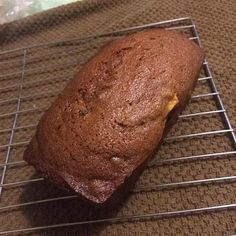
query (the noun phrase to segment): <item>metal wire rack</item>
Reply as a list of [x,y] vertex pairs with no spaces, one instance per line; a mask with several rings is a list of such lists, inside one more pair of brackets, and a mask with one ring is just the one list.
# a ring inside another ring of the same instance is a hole
[[[22,160],[22,154],[25,148],[33,134],[38,121],[45,110],[60,92],[68,81],[86,60],[98,50],[100,46],[113,38],[135,31],[143,30],[149,28],[158,27],[185,32],[191,39],[201,46],[199,36],[195,25],[192,19],[187,17],[138,26],[98,35],[52,42],[4,51],[0,52],[0,144],[1,158],[0,195],[1,199],[0,206],[0,219],[8,216],[13,218],[16,211],[21,213],[27,208],[33,207],[35,213],[45,204],[51,209],[49,205],[62,207],[77,197],[57,190],[50,185],[45,187],[46,181]],[[161,177],[154,181],[147,180],[154,167],[159,168],[166,166],[170,168],[180,165],[184,166],[190,163],[197,165],[213,160],[234,159],[236,152],[236,138],[220,96],[213,79],[207,59],[205,59],[202,66],[202,70],[195,93],[192,97],[191,102],[184,114],[180,115],[179,121],[183,123],[183,128],[178,124],[164,141],[164,151],[160,150],[155,158],[150,162],[147,171],[138,183],[136,188],[131,191],[130,195],[150,193],[157,195],[163,191],[171,189],[189,188],[196,186],[214,185],[219,186],[226,183],[232,183],[236,181],[236,176],[228,172],[213,171],[213,177],[198,178],[183,180],[178,177],[168,180]],[[66,216],[59,222],[51,220],[37,225],[27,222],[19,222],[14,226],[6,224],[0,231],[0,235],[16,233],[39,232],[53,229],[101,224],[111,224],[125,222],[136,222],[148,220],[155,220],[172,217],[191,215],[198,213],[206,213],[236,208],[236,202],[224,203],[216,205],[205,204],[204,203],[198,207],[178,209],[171,207],[167,209],[146,209],[141,212],[137,210],[130,214],[129,206],[123,207],[128,209],[107,217],[101,214],[93,215],[91,209],[86,208],[81,216],[76,215],[76,220]],[[174,156],[170,150],[173,142],[176,148],[186,150],[187,155]],[[191,145],[196,141],[205,143],[209,141],[198,153],[191,150]],[[209,126],[196,125],[197,121],[201,123],[205,121],[216,125],[214,130],[199,130],[199,128]],[[32,192],[39,192],[36,197],[32,197],[33,193],[25,196],[26,187]],[[219,149],[211,149],[212,142],[219,142]],[[184,133],[186,125],[193,128],[191,133]],[[38,184],[43,184],[41,192]]]

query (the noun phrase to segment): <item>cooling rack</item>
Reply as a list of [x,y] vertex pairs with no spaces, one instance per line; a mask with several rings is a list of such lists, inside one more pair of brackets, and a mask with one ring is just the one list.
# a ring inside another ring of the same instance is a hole
[[[72,229],[75,235],[88,235],[92,225],[102,225],[111,229],[119,224],[128,222],[132,224],[145,221],[157,221],[161,219],[199,214],[209,214],[213,212],[232,210],[236,208],[236,202],[221,196],[217,189],[224,189],[224,185],[234,184],[236,179],[231,162],[234,158],[236,153],[236,137],[215,84],[207,59],[205,59],[195,92],[191,99],[190,104],[180,116],[177,124],[166,138],[163,145],[138,182],[136,187],[131,191],[129,199],[120,206],[118,210],[108,214],[100,210],[94,210],[79,202],[76,196],[58,190],[44,179],[22,160],[22,154],[34,132],[38,121],[43,113],[87,59],[93,55],[104,43],[112,39],[135,31],[144,30],[148,28],[162,28],[184,32],[192,40],[201,46],[196,26],[192,19],[187,17],[143,25],[92,36],[57,41],[4,51],[0,52],[0,148],[1,158],[0,166],[1,170],[0,183],[0,216],[1,228],[0,235],[34,233],[44,233],[53,234],[53,230]],[[169,204],[167,194],[183,191],[186,195],[189,190],[191,195],[196,193],[196,188],[200,193],[202,188],[207,188],[207,194],[210,188],[216,188],[217,197],[209,193],[211,199],[219,197],[218,204],[212,204],[203,197],[196,196],[196,202],[189,202],[187,198],[179,203]],[[152,199],[152,203],[146,203],[147,198]],[[226,188],[226,195],[230,195]],[[15,220],[14,224],[8,222]],[[204,167],[210,165],[209,169]]]

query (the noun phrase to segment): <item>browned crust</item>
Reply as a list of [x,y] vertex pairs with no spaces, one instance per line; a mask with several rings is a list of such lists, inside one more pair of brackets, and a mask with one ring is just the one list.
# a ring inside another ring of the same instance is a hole
[[[195,85],[204,56],[202,50],[182,35],[178,33],[161,30],[150,30],[144,32],[136,33],[116,40],[101,49],[82,69],[74,80],[70,82],[63,92],[44,115],[40,121],[35,135],[24,154],[24,159],[31,164],[45,176],[60,187],[74,191],[82,198],[96,205],[107,205],[120,199],[138,177],[145,167],[149,157],[153,154],[163,137],[176,118],[178,113],[183,110]],[[176,94],[179,102],[168,116],[166,106]]]

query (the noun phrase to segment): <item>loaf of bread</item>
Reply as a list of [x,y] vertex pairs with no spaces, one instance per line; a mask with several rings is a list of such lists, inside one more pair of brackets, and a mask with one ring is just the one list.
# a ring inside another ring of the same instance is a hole
[[145,31],[131,34],[112,41],[106,45],[91,59],[84,65],[75,78],[67,86],[61,94],[43,116],[40,121],[35,135],[24,153],[24,159],[38,170],[47,178],[58,186],[72,191],[82,198],[96,205],[102,205],[119,200],[135,181],[160,143],[164,134],[173,121],[186,105],[199,75],[204,56],[203,51],[185,36],[176,32],[157,29],[152,29]]

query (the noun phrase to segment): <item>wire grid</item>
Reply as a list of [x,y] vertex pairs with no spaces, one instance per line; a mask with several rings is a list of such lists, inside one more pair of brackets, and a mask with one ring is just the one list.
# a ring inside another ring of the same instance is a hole
[[[184,32],[200,46],[200,41],[196,26],[191,18],[180,18],[171,20],[139,26],[104,34],[81,38],[58,41],[0,52],[0,66],[1,70],[0,79],[0,141],[1,161],[0,165],[1,171],[0,194],[1,198],[0,209],[0,217],[13,217],[14,212],[24,213],[29,211],[34,221],[35,212],[46,206],[49,211],[56,207],[69,209],[68,205],[75,204],[76,196],[58,190],[44,179],[22,160],[22,154],[34,132],[38,121],[43,113],[87,59],[93,55],[105,42],[128,33],[154,27],[164,28]],[[230,160],[234,158],[236,153],[236,138],[219,94],[214,82],[207,60],[205,58],[199,80],[190,104],[179,118],[178,124],[174,126],[155,158],[150,162],[149,166],[138,182],[136,188],[131,191],[129,203],[123,203],[121,211],[112,213],[108,215],[101,210],[93,212],[91,208],[78,202],[80,214],[76,213],[71,218],[64,215],[57,221],[53,219],[55,215],[48,219],[33,222],[19,221],[13,226],[6,223],[1,231],[0,235],[15,233],[39,232],[71,226],[78,227],[83,226],[81,235],[89,234],[87,224],[108,224],[112,226],[116,223],[156,220],[163,218],[190,215],[198,213],[206,213],[236,208],[236,202],[223,202],[219,205],[200,204],[199,207],[190,207],[177,209],[170,205],[168,209],[145,209],[141,213],[138,206],[130,213],[130,207],[134,207],[136,203],[132,203],[132,197],[136,194],[145,195],[151,193],[158,196],[166,190],[187,189],[196,186],[219,186],[223,184],[234,183],[236,177],[230,169],[226,171],[213,171],[213,177],[204,173],[205,178],[200,178],[196,175],[193,179],[183,180],[181,176],[173,176],[168,179],[165,172],[154,180],[150,180],[150,173],[163,170],[168,166],[168,171],[178,165],[186,166],[190,164],[197,165],[214,160]],[[192,150],[195,141],[203,144],[202,149]],[[211,124],[212,130],[201,130],[202,127],[209,127],[201,124],[205,122]],[[218,142],[218,148],[211,149],[211,144]],[[182,148],[183,152],[179,156],[176,150]],[[186,134],[186,130],[192,131]]]

